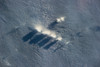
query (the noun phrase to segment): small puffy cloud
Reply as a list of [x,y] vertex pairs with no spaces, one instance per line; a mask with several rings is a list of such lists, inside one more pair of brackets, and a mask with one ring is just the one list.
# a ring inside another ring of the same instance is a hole
[[61,17],[56,19],[57,22],[61,22],[65,20],[65,17]]
[[58,38],[57,36],[57,40],[61,41],[62,39],[63,38],[59,36]]
[[65,20],[65,17],[62,17],[60,18],[62,22],[63,21]]

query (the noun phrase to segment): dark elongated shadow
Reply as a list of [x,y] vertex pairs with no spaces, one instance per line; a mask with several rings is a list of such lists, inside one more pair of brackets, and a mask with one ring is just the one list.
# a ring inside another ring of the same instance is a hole
[[54,28],[56,25],[57,24],[59,23],[56,21],[54,22],[53,22],[47,27],[50,29]]
[[38,34],[40,35],[36,35],[32,40],[30,40],[29,44],[35,44],[39,42],[41,40],[47,36],[43,34]]
[[34,31],[30,32],[23,37],[22,40],[25,42],[32,38],[37,32],[36,30],[32,30]]
[[53,51],[55,52],[63,47],[65,45],[62,45],[58,47]]
[[54,40],[54,41],[50,43],[46,46],[45,45],[44,49],[48,49],[47,50],[52,46],[57,43],[58,40]]
[[48,37],[46,38],[39,43],[39,45],[38,43],[39,47],[41,47],[48,43],[52,38],[53,37]]

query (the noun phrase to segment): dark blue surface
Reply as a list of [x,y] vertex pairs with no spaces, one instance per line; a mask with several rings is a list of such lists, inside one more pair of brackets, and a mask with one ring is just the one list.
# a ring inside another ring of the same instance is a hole
[[45,45],[45,44],[49,42],[52,38],[53,37],[48,37],[42,41],[38,44],[40,48],[41,47]]
[[35,44],[39,42],[41,40],[47,36],[43,34],[39,34],[41,35],[35,35],[37,36],[33,37],[34,38],[30,40],[29,44]]
[[35,29],[34,31],[30,32],[23,37],[22,40],[25,42],[32,38],[37,32]]
[[55,41],[51,42],[44,47],[44,49],[48,49],[55,44],[57,44],[55,43],[59,40],[53,40]]

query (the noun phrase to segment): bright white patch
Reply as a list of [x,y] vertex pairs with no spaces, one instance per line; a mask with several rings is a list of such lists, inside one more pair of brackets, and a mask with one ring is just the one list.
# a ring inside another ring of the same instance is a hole
[[37,31],[47,35],[57,39],[58,40],[60,40],[61,42],[62,38],[63,37],[57,37],[56,33],[55,32],[50,30],[46,28],[41,25],[37,24],[39,25],[35,25],[35,28]]
[[55,32],[51,31],[51,32],[50,36],[54,38],[56,38],[57,37]]
[[58,18],[57,17],[57,22],[61,22],[62,21]]
[[61,41],[62,39],[62,37],[58,37],[57,40]]
[[45,29],[41,32],[44,34],[50,35],[51,32],[49,30]]
[[65,20],[65,17],[61,17],[56,19],[57,22],[61,22]]
[[62,17],[60,18],[62,22],[63,21],[65,20],[65,17]]
[[41,32],[43,29],[44,28],[40,25],[35,25],[35,29],[39,32]]

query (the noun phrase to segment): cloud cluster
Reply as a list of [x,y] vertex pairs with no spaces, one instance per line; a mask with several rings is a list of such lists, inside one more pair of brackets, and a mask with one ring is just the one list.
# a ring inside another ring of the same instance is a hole
[[38,24],[34,26],[36,27],[35,28],[37,31],[47,35],[52,37],[56,39],[61,41],[62,39],[62,37],[61,36],[57,36],[55,32],[48,29],[39,24]]
[[61,18],[57,18],[56,20],[58,23],[64,21],[65,19],[65,17],[59,17]]

